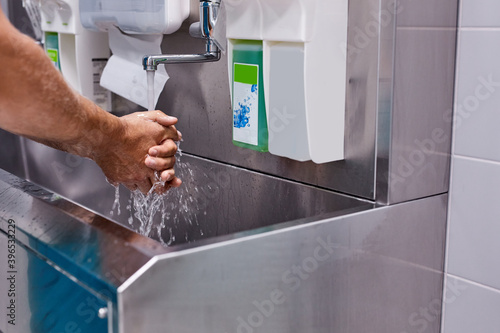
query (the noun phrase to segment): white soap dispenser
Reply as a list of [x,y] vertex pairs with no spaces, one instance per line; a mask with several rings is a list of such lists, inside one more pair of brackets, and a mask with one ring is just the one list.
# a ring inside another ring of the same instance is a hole
[[274,154],[300,161],[310,160],[319,164],[344,159],[344,138],[346,95],[346,75],[347,63],[345,53],[347,41],[348,0],[267,0],[263,2],[263,23],[264,55],[265,79],[269,128],[269,151]]

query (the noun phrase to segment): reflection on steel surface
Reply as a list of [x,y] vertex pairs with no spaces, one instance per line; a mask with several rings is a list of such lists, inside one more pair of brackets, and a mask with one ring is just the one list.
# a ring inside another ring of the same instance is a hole
[[[110,299],[115,332],[164,332],[167,324],[169,330],[192,332],[227,332],[244,331],[246,326],[264,332],[288,332],[295,328],[305,332],[313,328],[318,332],[345,331],[397,332],[410,329],[408,318],[422,306],[442,297],[442,285],[447,196],[443,195],[396,205],[371,209],[365,202],[355,201],[351,209],[332,213],[337,217],[322,217],[300,220],[165,248],[157,242],[139,235],[36,186],[2,171],[0,175],[0,229],[4,231],[7,219],[15,219],[20,231],[18,242],[50,261],[89,290]],[[439,332],[439,320],[429,323],[429,332]]]
[[[165,227],[160,228],[160,213],[156,217],[150,238],[172,245],[218,236],[304,218],[308,218],[357,206],[361,201],[351,197],[293,182],[184,154],[178,160],[176,172],[185,183],[178,189],[173,189],[167,194]],[[29,162],[31,180],[53,191],[135,231],[140,230],[140,222],[135,218],[129,223],[131,214],[126,208],[130,204],[130,192],[124,188],[120,188],[120,199],[121,215],[115,211],[111,216],[110,211],[113,206],[114,190],[104,179],[102,172],[94,163],[88,160],[71,157],[67,154],[44,146],[34,142],[28,142],[27,149],[30,157]],[[63,171],[57,173],[57,168]]]

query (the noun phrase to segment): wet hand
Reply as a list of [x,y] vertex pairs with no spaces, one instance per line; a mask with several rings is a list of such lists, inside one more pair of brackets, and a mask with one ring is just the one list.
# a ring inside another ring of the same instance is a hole
[[160,177],[161,181],[168,182],[171,186],[176,187],[180,186],[182,182],[175,175],[174,166],[176,161],[175,154],[177,151],[177,146],[173,139],[168,139],[159,145],[151,148],[150,148],[148,152],[148,156],[146,157],[145,164],[150,168],[159,172],[156,176]]
[[147,155],[145,162],[148,167],[158,172],[156,175],[156,180],[164,182],[170,186],[168,187],[178,187],[183,183],[180,179],[176,177],[174,167],[176,160],[175,155],[177,151],[177,146],[176,141],[180,141],[182,138],[181,132],[176,130],[174,126],[177,122],[177,118],[164,115],[161,111],[154,111],[145,113],[144,116],[147,120],[156,122],[161,125],[170,129],[169,134],[169,138],[166,139],[158,145],[150,148]]
[[177,118],[168,116],[159,111],[136,112],[120,118],[121,129],[115,133],[110,133],[110,137],[104,148],[94,158],[104,172],[110,182],[114,184],[121,183],[131,190],[139,189],[142,193],[147,193],[158,180],[156,172],[165,184],[161,187],[157,188],[157,192],[166,192],[169,188],[181,186],[182,181],[175,176],[174,166],[177,147],[175,141],[181,140],[181,135],[174,126],[177,122]]

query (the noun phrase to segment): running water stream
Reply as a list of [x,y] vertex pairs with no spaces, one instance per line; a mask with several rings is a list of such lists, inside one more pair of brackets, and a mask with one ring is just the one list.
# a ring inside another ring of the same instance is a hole
[[147,80],[148,106],[148,110],[152,112],[155,108],[155,102],[154,85],[155,71],[146,71],[147,75]]

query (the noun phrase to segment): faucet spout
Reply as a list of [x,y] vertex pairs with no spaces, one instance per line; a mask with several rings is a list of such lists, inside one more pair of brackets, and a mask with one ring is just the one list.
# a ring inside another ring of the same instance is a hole
[[202,62],[212,62],[220,60],[221,56],[221,52],[213,37],[214,28],[217,22],[221,0],[200,0],[200,22],[192,25],[199,31],[195,32],[190,33],[196,37],[199,36],[206,40],[206,48],[205,53],[195,54],[182,54],[160,55],[146,55],[143,59],[143,68],[147,71],[156,71],[159,64],[199,63]]
[[143,61],[143,66],[144,70],[149,71],[156,71],[159,64],[171,64],[190,63],[213,62],[220,60],[221,56],[221,53],[217,46],[211,40],[207,40],[206,45],[206,52],[199,54],[182,54],[160,55],[150,55],[144,56]]

